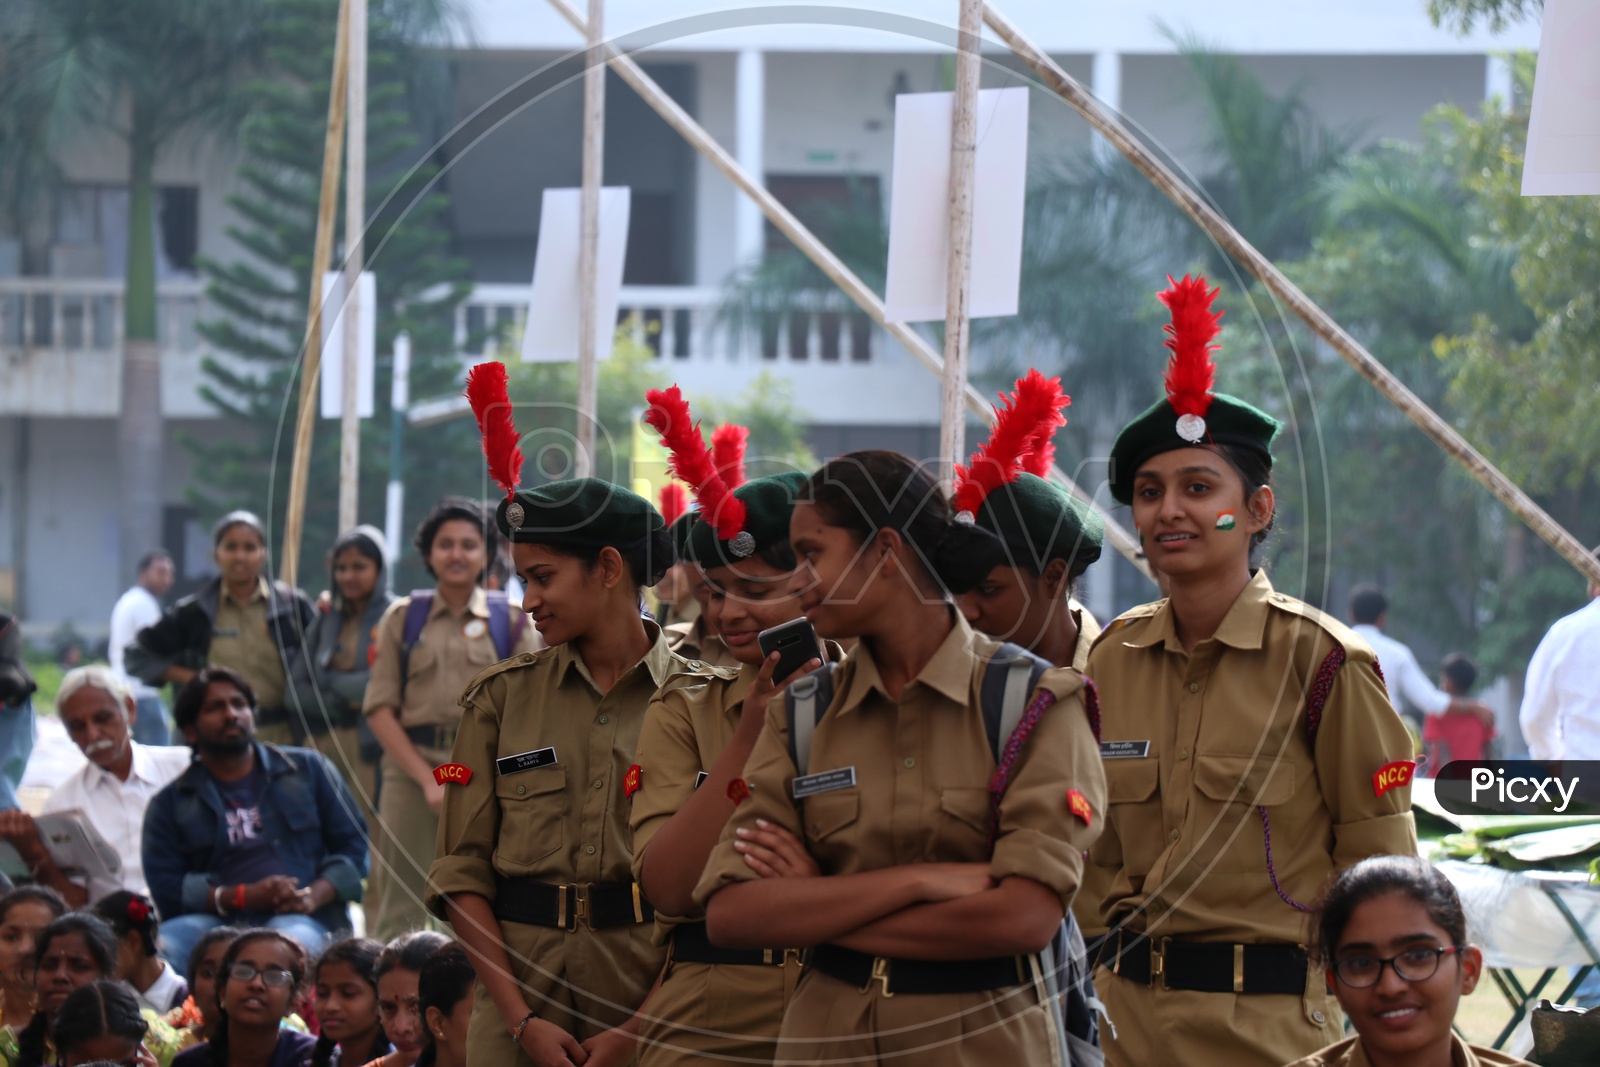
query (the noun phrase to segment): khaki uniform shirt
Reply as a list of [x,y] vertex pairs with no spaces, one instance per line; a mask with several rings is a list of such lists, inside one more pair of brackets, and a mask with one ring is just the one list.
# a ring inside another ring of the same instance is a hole
[[[500,658],[488,626],[489,612],[487,596],[481,588],[474,590],[463,613],[453,613],[440,595],[434,594],[424,626],[409,654],[407,679],[400,678],[405,617],[412,597],[398,597],[384,614],[377,627],[373,643],[377,650],[363,704],[366,715],[382,707],[395,708],[402,727],[455,726],[463,714],[457,702],[469,680]],[[529,620],[518,611],[511,620],[513,655],[537,650],[544,644]]]
[[[1286,1066],[1288,1067],[1371,1067],[1371,1063],[1358,1036],[1347,1039]],[[1459,1036],[1451,1034],[1451,1067],[1533,1067],[1528,1062],[1500,1051],[1467,1045]]]
[[664,629],[670,648],[679,655],[688,659],[696,659],[715,667],[725,667],[738,670],[742,665],[719,637],[709,631],[705,617],[702,613],[691,622],[674,623]]
[[270,587],[266,578],[260,577],[254,592],[246,602],[240,603],[232,598],[225,583],[221,586],[208,655],[208,662],[234,669],[246,678],[254,688],[258,707],[264,709],[283,708],[285,699],[286,677],[281,653],[267,626],[267,615],[270,602]]
[[[854,767],[857,785],[791,800],[791,783],[798,773],[789,753],[786,705],[781,693],[768,705],[766,725],[745,770],[752,796],[736,808],[694,894],[701,907],[721,886],[758,877],[733,847],[736,830],[764,818],[784,827],[803,840],[825,876],[924,862],[988,862],[995,880],[1022,875],[1050,888],[1068,906],[1077,888],[1085,851],[1100,830],[1105,804],[1103,774],[1083,702],[1081,677],[1068,669],[1045,672],[1038,687],[1056,694],[1023,748],[1001,806],[998,840],[989,854],[990,801],[987,787],[995,769],[982,719],[980,689],[984,668],[1000,643],[974,632],[957,612],[952,630],[928,664],[903,690],[898,704],[888,697],[868,647],[860,644],[835,670],[835,697],[813,734],[809,773]],[[1089,825],[1068,812],[1068,789],[1080,791],[1092,810]]]
[[[1109,625],[1092,648],[1088,672],[1098,685],[1109,809],[1105,830],[1091,850],[1091,862],[1112,877],[1101,911],[1106,921],[1161,935],[1210,941],[1299,943],[1305,937],[1305,915],[1279,896],[1310,906],[1329,873],[1370,855],[1417,853],[1409,784],[1379,787],[1373,778],[1381,768],[1412,756],[1408,734],[1390,702],[1370,648],[1344,626],[1291,597],[1274,592],[1264,572],[1255,574],[1212,637],[1185,654],[1168,600],[1135,608]],[[1307,738],[1307,699],[1331,650],[1340,646],[1348,656],[1328,691],[1313,749]]]

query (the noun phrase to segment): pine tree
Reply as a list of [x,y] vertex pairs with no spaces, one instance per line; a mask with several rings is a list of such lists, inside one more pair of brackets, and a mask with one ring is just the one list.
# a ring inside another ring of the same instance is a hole
[[[327,109],[338,0],[270,0],[270,76],[250,88],[253,106],[241,136],[240,192],[229,201],[241,221],[228,231],[249,256],[229,263],[202,260],[209,298],[221,315],[201,325],[202,336],[224,357],[205,360],[203,394],[227,421],[247,427],[243,438],[220,442],[185,441],[197,460],[189,494],[206,518],[238,506],[256,510],[267,521],[275,558],[286,506]],[[466,264],[450,254],[446,193],[423,189],[438,171],[427,158],[413,169],[420,149],[407,78],[417,70],[416,49],[398,27],[415,23],[414,12],[374,3],[369,32],[368,147],[368,216],[386,204],[366,234],[367,268],[378,276],[376,417],[362,422],[359,517],[381,527],[389,469],[389,396],[394,338],[404,329],[412,339],[411,394],[417,399],[460,391],[461,364],[454,353],[452,311],[469,291]],[[483,475],[476,434],[470,418],[407,430],[404,438],[405,530],[412,528],[427,506],[446,493],[482,494]],[[317,419],[301,552],[301,582],[319,589],[322,553],[337,535],[339,421]],[[427,581],[420,565],[404,552],[397,590]]]

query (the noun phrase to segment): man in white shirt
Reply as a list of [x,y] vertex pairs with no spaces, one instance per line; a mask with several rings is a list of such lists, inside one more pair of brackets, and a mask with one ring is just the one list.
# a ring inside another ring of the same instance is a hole
[[1519,723],[1533,760],[1600,760],[1600,585],[1588,584],[1589,603],[1584,608],[1555,622],[1537,647],[1529,663]]
[[139,562],[136,583],[119,598],[111,613],[108,655],[111,666],[132,689],[139,713],[134,738],[144,745],[169,745],[170,737],[165,706],[159,691],[140,682],[127,673],[124,666],[125,649],[134,643],[141,630],[159,621],[162,614],[160,600],[170,589],[174,580],[174,566],[170,555],[162,548],[145,553]]
[[1416,713],[1424,717],[1442,716],[1447,713],[1467,713],[1475,716],[1488,727],[1494,726],[1494,711],[1482,702],[1452,695],[1433,685],[1408,646],[1382,632],[1388,606],[1387,598],[1377,586],[1363,585],[1353,591],[1348,605],[1353,630],[1373,648],[1390,694],[1399,693]]
[[57,710],[70,736],[83,752],[88,762],[63,782],[46,799],[44,813],[79,810],[119,857],[121,865],[119,878],[86,878],[58,868],[41,838],[33,819],[23,811],[0,812],[0,836],[9,841],[33,870],[36,881],[58,890],[71,908],[80,908],[120,889],[148,896],[142,861],[142,831],[145,811],[151,797],[184,772],[192,760],[188,747],[144,746],[130,736],[138,713],[132,695],[121,677],[102,665],[76,668],[65,676],[57,695]]

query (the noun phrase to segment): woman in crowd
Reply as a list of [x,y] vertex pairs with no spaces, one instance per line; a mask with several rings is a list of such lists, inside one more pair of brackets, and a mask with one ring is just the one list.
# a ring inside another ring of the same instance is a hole
[[157,937],[159,926],[152,903],[141,895],[122,890],[110,894],[95,903],[94,910],[111,928],[118,941],[116,977],[128,983],[139,998],[141,1007],[162,1015],[182,1005],[189,996],[188,985],[175,969],[157,955]]
[[357,1067],[387,1054],[392,1048],[380,1023],[378,987],[373,973],[384,947],[370,938],[346,938],[327,947],[312,970],[320,1032],[310,1067]]
[[191,951],[189,960],[190,994],[182,1006],[167,1013],[165,1021],[178,1030],[178,1048],[182,1050],[209,1039],[215,1032],[221,1017],[217,996],[217,980],[224,956],[241,930],[231,926],[220,926],[204,932]]
[[416,1067],[467,1067],[467,1037],[471,1015],[471,1001],[477,975],[465,950],[459,943],[452,942],[437,950],[424,965],[418,981],[418,997],[424,1020],[426,1044]]
[[37,886],[24,886],[0,896],[0,1026],[13,1035],[27,1027],[34,1017],[37,996],[34,970],[38,935],[65,912],[65,904],[54,890]]
[[381,530],[362,524],[338,538],[329,554],[331,590],[305,634],[302,653],[290,667],[290,705],[308,734],[308,742],[324,754],[341,771],[361,807],[369,829],[373,825],[372,804],[376,794],[376,765],[363,759],[363,703],[370,676],[374,631],[394,599],[385,582],[387,543]]
[[233,511],[222,517],[213,529],[214,555],[220,574],[195,593],[178,601],[153,625],[143,630],[126,654],[126,668],[149,685],[171,682],[181,688],[201,668],[211,664],[231,667],[247,679],[260,701],[255,716],[257,738],[266,743],[291,744],[297,736],[286,707],[287,665],[297,655],[303,633],[313,620],[314,610],[309,600],[298,590],[266,577],[265,531],[259,518],[248,511]]
[[475,501],[451,496],[438,503],[419,525],[413,542],[436,586],[395,600],[383,617],[375,637],[376,653],[364,702],[368,725],[384,749],[374,868],[379,874],[379,899],[368,903],[369,933],[383,941],[415,927],[423,900],[426,872],[434,854],[444,787],[433,768],[449,762],[462,712],[457,700],[469,679],[493,662],[540,647],[525,617],[500,594],[490,596],[479,585],[500,543],[486,509]]
[[461,696],[464,715],[448,774],[437,856],[429,873],[428,909],[449,920],[473,959],[480,981],[472,1015],[468,1057],[475,1067],[518,1063],[555,1064],[568,1057],[603,1063],[632,1057],[633,1036],[609,1030],[629,1021],[659,973],[664,953],[651,941],[652,910],[632,878],[627,801],[637,780],[629,774],[646,708],[661,683],[690,667],[669,651],[658,626],[640,615],[640,589],[654,584],[673,558],[662,518],[646,500],[623,488],[588,477],[517,492],[521,461],[500,363],[474,367],[467,391],[484,433],[490,472],[508,496],[499,506],[496,523],[509,540],[525,590],[523,607],[551,648],[505,662],[479,674]]
[[[419,1001],[419,978],[424,965],[433,954],[451,942],[444,934],[430,931],[414,931],[390,942],[376,959],[372,972],[376,988],[378,1017],[390,1047],[389,1051],[370,1061],[383,1067],[409,1067],[417,1061],[426,1042],[426,1027]],[[367,1061],[346,1060],[346,1067]]]
[[1357,1034],[1296,1062],[1293,1067],[1530,1067],[1524,1061],[1494,1050],[1466,1044],[1452,1029],[1461,996],[1472,994],[1483,971],[1482,951],[1467,941],[1466,919],[1459,897],[1446,875],[1418,856],[1371,857],[1334,874],[1318,905],[1313,950],[1328,983]]
[[189,1048],[173,1059],[173,1067],[303,1067],[308,1062],[317,1039],[282,1024],[293,1012],[306,976],[307,958],[304,949],[292,939],[273,929],[254,929],[239,934],[224,956],[217,980],[221,1017],[213,1037],[206,1043]]
[[140,1001],[123,981],[96,980],[75,990],[66,997],[56,1015],[53,1030],[59,1067],[78,1067],[100,1061],[119,1065],[137,1063],[144,1067],[154,1063],[154,1056],[142,1045],[150,1027],[141,1012]]
[[1112,452],[1112,495],[1130,508],[1149,560],[1168,582],[1169,598],[1134,609],[1108,625],[1091,652],[1088,670],[1101,694],[1110,809],[1090,859],[1109,880],[1101,911],[1110,928],[1094,979],[1113,1026],[1104,1044],[1111,1067],[1180,1062],[1241,1067],[1279,1067],[1341,1037],[1338,1007],[1300,948],[1309,904],[1330,872],[1373,854],[1415,853],[1416,839],[1409,806],[1412,743],[1389,700],[1369,646],[1340,623],[1275,590],[1252,556],[1272,528],[1275,505],[1269,474],[1278,422],[1240,399],[1212,392],[1214,339],[1219,329],[1206,280],[1185,278],[1160,295],[1172,314],[1166,396],[1120,432]]
[[[806,616],[825,638],[858,637],[860,643],[832,673],[827,698],[809,685],[769,704],[767,720],[733,796],[737,804],[693,896],[705,906],[711,941],[730,948],[777,944],[812,948],[811,966],[783,1017],[780,1044],[784,1058],[887,1062],[973,1064],[1054,1062],[1061,1040],[1038,956],[1053,940],[1077,886],[1083,851],[1092,841],[1104,811],[1103,779],[1080,674],[1062,668],[1024,674],[1018,729],[990,734],[981,693],[999,644],[973,632],[949,599],[976,586],[1003,556],[998,539],[955,516],[933,477],[906,457],[891,452],[857,452],[834,459],[809,477],[791,516],[790,539],[800,564],[795,581]],[[773,824],[799,839],[805,850],[786,859],[765,829]]]

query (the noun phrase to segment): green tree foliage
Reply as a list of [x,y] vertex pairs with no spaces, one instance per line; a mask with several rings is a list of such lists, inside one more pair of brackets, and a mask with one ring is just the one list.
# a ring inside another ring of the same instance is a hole
[[[249,428],[245,441],[185,441],[197,459],[190,494],[207,515],[242,506],[263,512],[274,540],[282,529],[295,423],[337,6],[336,0],[265,0],[271,14],[267,46],[270,74],[250,86],[250,114],[242,131],[241,191],[229,199],[241,221],[229,231],[248,256],[232,262],[203,261],[210,299],[221,314],[200,328],[220,356],[205,361],[203,394],[228,420]],[[362,520],[382,526],[389,461],[389,390],[394,339],[404,329],[412,339],[411,393],[418,400],[461,391],[461,366],[454,352],[452,310],[468,291],[465,265],[450,255],[444,194],[426,187],[435,170],[425,159],[419,165],[416,111],[407,81],[416,74],[416,10],[396,12],[410,20],[398,26],[387,8],[374,4],[369,35],[368,194],[367,268],[377,274],[377,417],[362,422],[362,481],[358,509]],[[407,530],[434,500],[447,493],[477,492],[484,477],[471,419],[408,429],[403,443]],[[301,555],[306,584],[317,581],[319,556],[337,535],[338,421],[317,420]],[[420,564],[407,559],[398,588],[424,581]]]
[[746,427],[750,432],[747,448],[746,475],[753,478],[797,469],[807,471],[817,467],[817,460],[804,440],[805,416],[795,405],[792,384],[769,370],[764,370],[735,399],[696,405],[704,408],[703,418],[707,426],[728,422]]
[[1428,0],[1428,13],[1436,25],[1446,26],[1463,35],[1470,32],[1480,21],[1492,32],[1499,33],[1510,24],[1527,19],[1537,18],[1542,12],[1544,0]]

